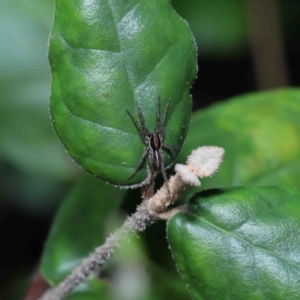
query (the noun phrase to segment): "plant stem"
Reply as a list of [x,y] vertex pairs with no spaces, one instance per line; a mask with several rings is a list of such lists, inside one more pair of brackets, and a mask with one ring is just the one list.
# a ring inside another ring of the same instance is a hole
[[157,216],[150,214],[145,200],[138,207],[136,212],[132,216],[128,217],[122,226],[110,236],[106,240],[102,246],[96,248],[90,256],[82,260],[81,264],[76,268],[57,286],[47,291],[39,300],[62,300],[67,294],[71,292],[73,288],[83,281],[93,272],[98,272],[112,255],[116,246],[123,241],[136,232],[142,232],[150,225],[159,220]]

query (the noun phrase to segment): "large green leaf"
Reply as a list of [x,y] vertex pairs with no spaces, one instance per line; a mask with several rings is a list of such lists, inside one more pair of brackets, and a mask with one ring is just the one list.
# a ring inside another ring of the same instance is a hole
[[108,222],[112,222],[111,218],[115,213],[124,197],[125,191],[113,187],[105,184],[98,179],[86,174],[76,187],[72,190],[63,203],[55,219],[45,246],[41,262],[41,271],[46,280],[52,284],[57,284],[78,265],[80,261],[90,253],[97,246],[101,245],[109,233],[107,230]]
[[[185,21],[178,16],[167,0],[88,0],[57,0],[54,27],[51,35],[49,55],[53,77],[51,101],[51,112],[55,129],[70,155],[87,171],[112,184],[127,186],[140,183],[147,178],[146,163],[132,179],[128,180],[135,168],[143,152],[144,144],[135,126],[126,113],[127,109],[137,118],[135,101],[139,103],[145,118],[147,127],[152,130],[156,128],[156,119],[155,115],[158,97],[160,94],[163,111],[167,103],[171,103],[167,118],[165,143],[180,148],[186,136],[190,118],[191,102],[189,92],[190,84],[196,73],[196,60],[194,40]],[[167,166],[172,162],[171,153],[165,153]]]
[[187,283],[193,299],[221,300],[225,299],[238,300],[260,299],[295,300],[300,299],[300,192],[294,189],[279,187],[259,187],[255,188],[234,188],[210,190],[196,195],[189,207],[189,212],[177,214],[168,223],[168,236],[175,261],[183,278]]
[[275,185],[282,184],[292,187],[300,187],[300,110],[300,90],[288,88],[265,92],[254,93],[236,97],[224,103],[217,104],[193,115],[190,131],[178,161],[184,162],[192,150],[202,145],[213,145],[222,147],[226,150],[223,164],[220,169],[212,178],[204,179],[202,188],[207,188],[226,185],[232,186],[247,185]]

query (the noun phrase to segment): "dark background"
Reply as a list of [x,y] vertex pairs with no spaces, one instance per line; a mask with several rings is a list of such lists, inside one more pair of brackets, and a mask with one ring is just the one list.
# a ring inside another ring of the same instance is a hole
[[[0,299],[21,299],[30,277],[37,265],[48,230],[58,205],[79,175],[79,169],[68,157],[52,130],[48,106],[50,92],[51,76],[47,58],[47,45],[53,19],[54,3],[49,0],[1,0],[0,5],[0,186],[0,234],[2,243],[0,249]],[[198,77],[192,88],[194,103],[194,110],[202,109],[216,102],[222,101],[239,94],[285,86],[300,86],[300,0],[192,0],[186,1],[174,0],[173,3],[177,11],[188,21],[195,36],[198,47]]]

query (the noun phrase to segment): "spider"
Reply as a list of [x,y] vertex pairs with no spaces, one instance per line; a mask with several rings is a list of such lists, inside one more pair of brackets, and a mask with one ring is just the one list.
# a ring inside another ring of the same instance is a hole
[[137,128],[144,143],[145,143],[146,147],[135,169],[128,179],[132,178],[137,172],[145,160],[147,156],[151,175],[150,183],[152,184],[156,173],[161,172],[164,179],[167,185],[169,195],[170,197],[170,193],[164,162],[164,154],[163,149],[170,151],[172,157],[174,158],[173,147],[162,143],[165,135],[165,124],[167,112],[169,107],[169,103],[167,103],[164,113],[163,117],[161,120],[160,103],[160,97],[158,97],[158,101],[156,111],[156,119],[157,127],[155,130],[151,131],[146,127],[144,118],[141,110],[137,102],[136,104],[140,123],[133,117],[131,113],[127,109],[126,111]]

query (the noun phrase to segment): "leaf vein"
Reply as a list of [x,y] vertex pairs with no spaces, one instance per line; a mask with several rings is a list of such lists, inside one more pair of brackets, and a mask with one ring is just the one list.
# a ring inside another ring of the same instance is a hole
[[243,242],[246,244],[248,244],[249,248],[254,248],[266,253],[267,254],[271,257],[278,259],[280,261],[284,261],[287,265],[292,266],[298,269],[300,268],[300,264],[293,262],[285,258],[281,257],[275,253],[271,252],[268,250],[260,246],[251,244],[251,242],[246,239],[242,238],[240,235],[236,234],[235,234],[220,227],[211,222],[192,213],[189,215],[191,215],[209,225],[214,228],[215,228],[219,231],[223,232],[228,235],[233,237],[234,238]]

